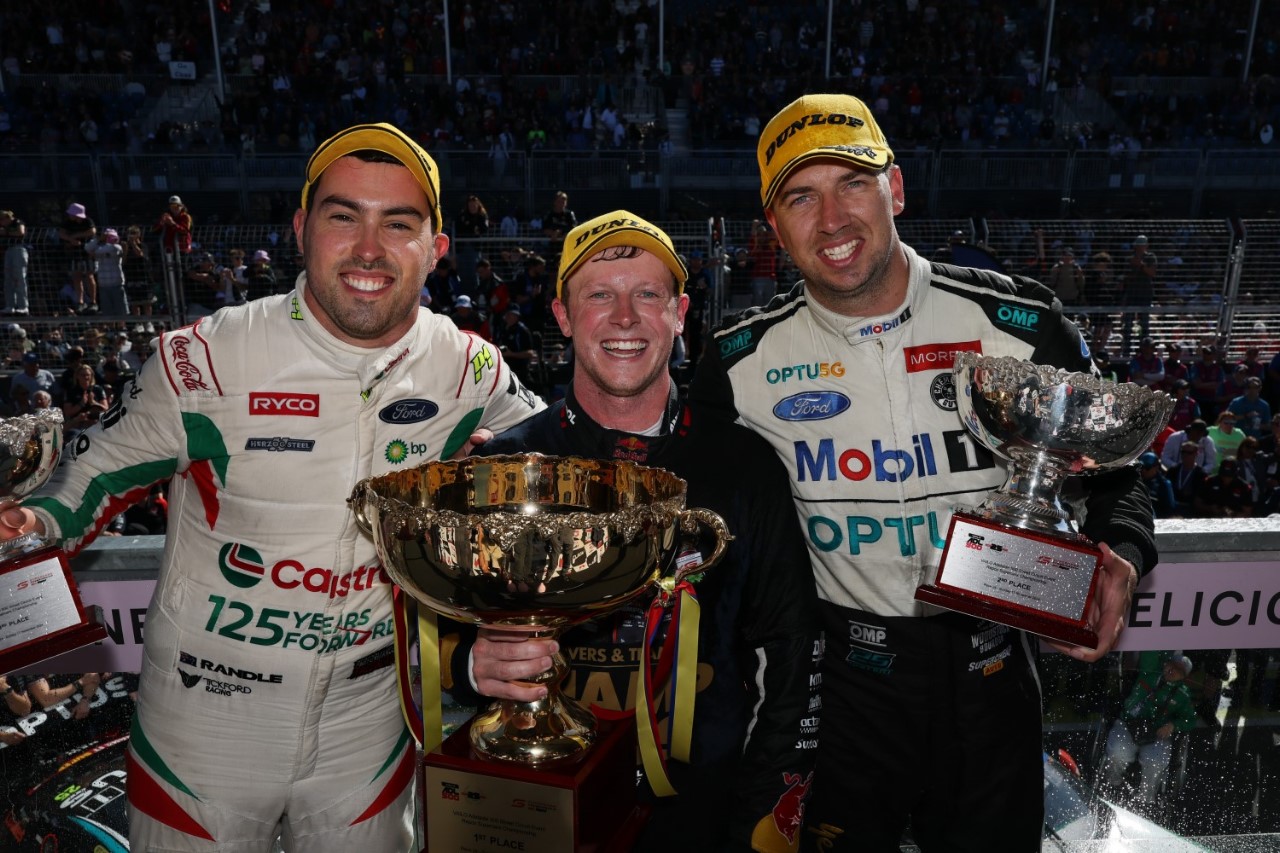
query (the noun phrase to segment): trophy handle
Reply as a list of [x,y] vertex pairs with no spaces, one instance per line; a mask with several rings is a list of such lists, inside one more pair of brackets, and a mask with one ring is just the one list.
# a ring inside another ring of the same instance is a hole
[[367,486],[367,482],[360,482],[354,488],[352,493],[347,502],[352,510],[358,527],[367,535],[373,537],[373,526],[365,512],[367,498],[370,493]]
[[680,511],[679,522],[682,531],[689,534],[696,534],[701,526],[706,528],[716,537],[716,544],[712,554],[700,563],[678,569],[674,578],[677,583],[684,580],[687,576],[702,572],[719,562],[733,537],[722,517],[713,511],[701,508],[691,508]]

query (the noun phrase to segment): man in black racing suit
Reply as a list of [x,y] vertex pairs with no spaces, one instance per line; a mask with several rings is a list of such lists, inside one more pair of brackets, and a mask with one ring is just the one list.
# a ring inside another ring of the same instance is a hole
[[[924,605],[913,598],[916,587],[935,578],[952,509],[978,503],[1005,479],[1004,470],[958,419],[952,367],[956,352],[970,351],[1089,371],[1089,350],[1048,289],[1029,279],[929,262],[899,241],[893,218],[904,209],[903,178],[873,116],[861,101],[845,95],[812,95],[793,102],[767,125],[758,147],[765,214],[805,279],[789,293],[727,322],[716,334],[694,381],[693,398],[765,436],[788,467],[797,511],[807,532],[825,633],[822,742],[806,829],[807,844],[818,850],[897,851],[906,827],[924,851],[1039,851],[1043,812],[1040,688],[1033,639],[1012,628]],[[1095,661],[1112,647],[1126,616],[1133,586],[1156,562],[1150,501],[1133,467],[1082,479],[1087,499],[1073,504],[1084,532],[1105,554],[1092,622],[1100,637],[1098,649],[1059,646],[1078,660]]]
[[[665,233],[625,211],[615,211],[577,227],[566,236],[554,314],[575,348],[575,374],[566,400],[484,444],[481,453],[535,452],[624,460],[667,469],[688,481],[687,505],[719,512],[734,537],[722,562],[709,569],[696,587],[701,609],[691,763],[669,762],[676,797],[657,799],[637,849],[792,851],[798,849],[803,811],[817,746],[818,702],[816,596],[803,538],[795,521],[783,469],[766,443],[745,428],[701,419],[680,399],[666,363],[686,310],[685,269]],[[558,645],[571,667],[564,692],[584,703],[615,711],[633,707],[644,622],[642,607],[624,610],[568,632]],[[552,641],[493,642],[483,635],[473,647],[464,642],[453,655],[453,698],[477,701],[472,685],[485,695],[530,700],[546,691],[516,683],[549,667]]]

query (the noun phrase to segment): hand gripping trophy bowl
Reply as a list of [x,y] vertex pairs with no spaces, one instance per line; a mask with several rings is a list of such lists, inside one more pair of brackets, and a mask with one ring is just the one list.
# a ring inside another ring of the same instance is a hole
[[[393,582],[432,611],[460,622],[540,638],[555,637],[569,627],[603,615],[642,596],[656,584],[671,585],[718,562],[731,538],[722,519],[710,510],[684,508],[686,482],[666,471],[623,461],[520,454],[435,462],[361,481],[349,499],[361,526],[372,534],[380,558]],[[595,739],[596,725],[593,713],[560,692],[559,684],[568,669],[558,653],[552,667],[533,681],[547,685],[548,697],[536,702],[497,701],[471,721],[471,744],[482,756],[530,765],[582,756]],[[703,563],[671,573],[680,541],[697,533],[705,525],[717,542]]]
[[[13,670],[102,639],[106,631],[82,605],[64,554],[33,531],[0,542],[0,672]],[[35,492],[47,482],[60,461],[63,436],[63,418],[60,410],[49,409],[0,421],[0,499],[17,502]]]
[[959,416],[967,429],[985,446],[1010,463],[1007,481],[973,510],[957,510],[953,515],[936,581],[918,588],[916,599],[1031,631],[1061,641],[1097,648],[1098,638],[1087,619],[1102,558],[1100,550],[1075,527],[1058,494],[1068,476],[1096,474],[1126,465],[1147,449],[1171,416],[1173,402],[1169,396],[1131,383],[1106,382],[1086,373],[1073,373],[1008,357],[988,357],[965,351],[957,354],[953,368]]

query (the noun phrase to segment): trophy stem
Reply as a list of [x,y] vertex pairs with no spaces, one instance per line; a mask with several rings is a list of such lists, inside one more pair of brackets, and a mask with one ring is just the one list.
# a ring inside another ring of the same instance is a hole
[[[597,737],[597,728],[593,713],[563,693],[559,686],[569,670],[563,655],[556,653],[552,658],[552,667],[535,677],[532,682],[546,685],[549,694],[543,699],[531,703],[505,699],[497,700],[473,718],[470,730],[471,743],[476,752],[487,758],[534,766],[559,761],[576,761],[584,756]],[[530,637],[555,637],[559,630],[524,635]]]
[[1010,472],[1004,484],[989,495],[974,511],[976,515],[1017,528],[1053,534],[1073,539],[1083,539],[1072,527],[1069,514],[1058,496],[1069,472],[1062,462],[1051,454],[1040,452],[1011,452]]

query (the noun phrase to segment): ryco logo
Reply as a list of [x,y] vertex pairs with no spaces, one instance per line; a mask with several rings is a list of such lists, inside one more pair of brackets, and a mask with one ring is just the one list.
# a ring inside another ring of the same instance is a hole
[[953,368],[956,354],[960,352],[971,352],[982,353],[981,340],[936,344],[904,348],[904,356],[908,373],[933,370],[949,370]]
[[838,392],[824,391],[826,392],[806,392],[790,396],[778,402],[772,410],[775,417],[787,421],[811,421],[822,420],[834,417],[844,412],[850,407],[851,403],[847,396]]
[[386,423],[403,424],[422,422],[435,416],[439,410],[438,405],[431,401],[423,399],[407,399],[392,403],[381,410],[378,415],[379,419]]
[[997,318],[999,322],[1005,325],[1024,330],[1034,330],[1038,325],[1040,316],[1038,311],[1026,309],[1021,307],[1004,304],[1000,304],[997,309]]
[[859,335],[862,337],[879,335],[885,332],[888,332],[909,320],[911,316],[911,308],[908,306],[901,314],[894,318],[885,320],[862,327],[859,331]]
[[831,363],[819,362],[768,369],[766,373],[767,383],[774,384],[784,383],[793,379],[800,380],[816,380],[820,378],[835,377],[841,377],[845,375],[845,370],[841,362]]
[[249,396],[250,415],[270,415],[319,417],[319,394],[297,394],[274,392],[252,392]]
[[350,592],[360,592],[391,581],[379,564],[359,566],[349,572],[338,574],[333,569],[322,567],[306,567],[299,561],[292,559],[279,560],[268,571],[260,554],[250,547],[237,543],[225,543],[219,551],[219,566],[225,579],[237,588],[246,589],[256,586],[265,576],[278,588],[289,590],[300,588],[308,592],[325,594],[330,599],[346,597]]

